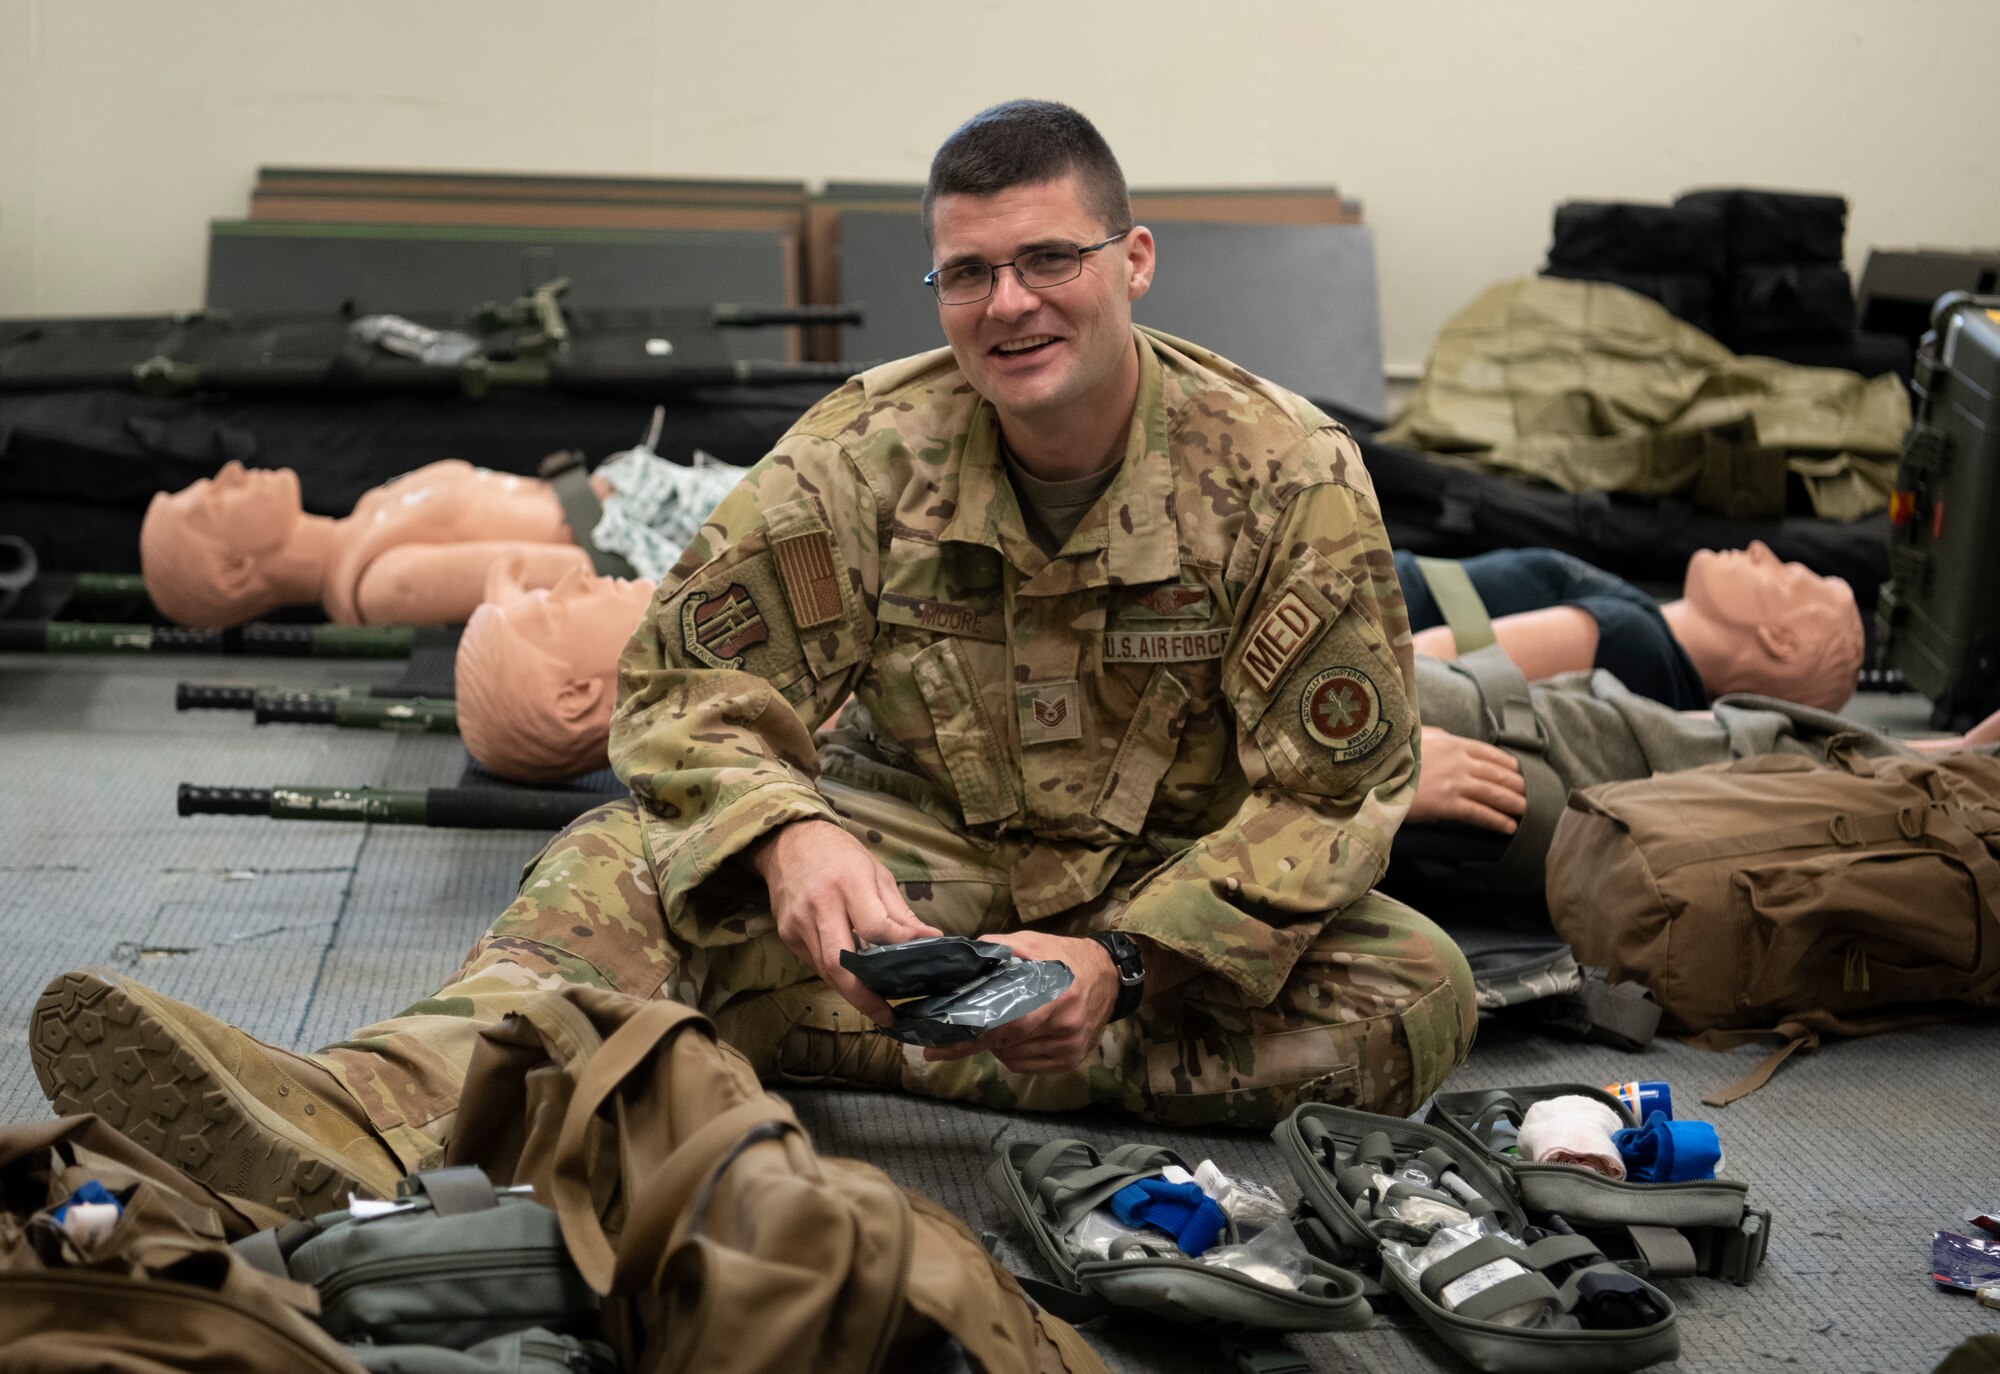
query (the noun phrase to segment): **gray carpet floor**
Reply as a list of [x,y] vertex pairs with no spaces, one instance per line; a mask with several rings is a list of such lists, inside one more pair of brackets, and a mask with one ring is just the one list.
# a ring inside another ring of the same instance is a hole
[[[540,836],[175,815],[176,784],[446,786],[465,762],[457,740],[251,724],[246,715],[173,711],[175,680],[388,681],[397,665],[184,658],[71,658],[0,655],[0,925],[11,954],[0,962],[0,1121],[36,1120],[46,1112],[24,1049],[27,1010],[52,974],[85,964],[118,968],[280,1044],[308,1050],[428,993],[505,903]],[[2000,1024],[1936,1026],[1839,1044],[1793,1061],[1761,1092],[1711,1116],[1725,1141],[1727,1176],[1749,1181],[1753,1202],[1776,1213],[1769,1262],[1751,1287],[1687,1280],[1664,1285],[1682,1308],[1683,1370],[1926,1371],[1967,1335],[2000,1332],[2000,1314],[1928,1282],[1931,1231],[1958,1228],[1968,1206],[2000,1204]],[[1161,1131],[1101,1115],[1051,1119],[988,1112],[883,1095],[825,1091],[792,1097],[821,1150],[866,1158],[1000,1239],[1004,1258],[1032,1273],[1026,1242],[985,1189],[982,1174],[996,1146],[1073,1133],[1105,1144],[1152,1138],[1293,1193],[1272,1143],[1258,1136]],[[1667,1041],[1637,1055],[1490,1030],[1453,1087],[1650,1078],[1670,1080],[1682,1109],[1745,1071],[1764,1051],[1712,1054]],[[1297,1340],[1314,1370],[1414,1371],[1465,1367],[1423,1331],[1383,1323],[1370,1332]],[[1171,1373],[1224,1367],[1205,1339],[1100,1322],[1086,1329],[1115,1369]],[[1906,699],[1874,705],[1877,720],[1919,724],[1922,705]]]

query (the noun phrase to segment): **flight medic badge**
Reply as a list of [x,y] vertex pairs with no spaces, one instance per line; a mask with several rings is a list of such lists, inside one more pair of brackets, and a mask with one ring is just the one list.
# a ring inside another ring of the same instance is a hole
[[752,594],[740,583],[731,583],[719,593],[696,591],[688,594],[680,613],[684,650],[698,662],[715,669],[742,669],[748,650],[769,640],[769,630]]

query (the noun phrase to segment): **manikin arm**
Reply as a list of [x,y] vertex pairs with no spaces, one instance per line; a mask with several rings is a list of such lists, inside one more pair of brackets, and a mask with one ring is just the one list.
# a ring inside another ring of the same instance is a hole
[[356,598],[361,623],[427,625],[464,623],[482,601],[488,572],[501,558],[515,560],[523,588],[550,587],[572,570],[592,571],[588,552],[574,545],[529,543],[517,541],[476,541],[450,544],[408,544],[389,549],[373,560],[361,576]]
[[[1587,671],[1594,666],[1599,634],[1597,622],[1589,613],[1576,606],[1560,606],[1501,617],[1491,623],[1496,642],[1530,681],[1540,681],[1568,671]],[[1453,633],[1448,626],[1437,626],[1414,635],[1414,649],[1417,654],[1448,660],[1458,656]]]

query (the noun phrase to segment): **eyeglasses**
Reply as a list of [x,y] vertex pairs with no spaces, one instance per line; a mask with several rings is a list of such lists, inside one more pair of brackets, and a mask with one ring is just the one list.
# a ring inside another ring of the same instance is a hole
[[1081,276],[1084,256],[1116,243],[1131,233],[1130,228],[1088,246],[1061,244],[1039,247],[1007,262],[990,264],[981,262],[957,263],[935,269],[923,277],[923,283],[933,289],[941,305],[974,304],[992,295],[999,271],[1012,267],[1024,286],[1035,290],[1060,285]]

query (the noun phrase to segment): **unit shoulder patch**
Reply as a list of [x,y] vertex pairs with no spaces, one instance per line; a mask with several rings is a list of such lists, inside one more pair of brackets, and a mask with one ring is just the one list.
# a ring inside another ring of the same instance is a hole
[[683,647],[689,656],[713,669],[742,669],[749,650],[768,641],[769,629],[752,593],[740,583],[731,583],[718,593],[695,591],[688,593],[680,612]]
[[1335,763],[1347,763],[1364,757],[1385,742],[1391,728],[1384,716],[1381,693],[1370,676],[1359,669],[1342,665],[1322,669],[1307,680],[1301,692],[1299,709],[1303,726],[1309,738],[1328,748]]

